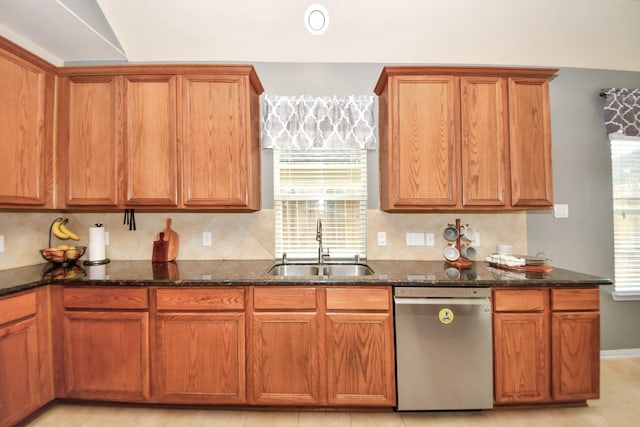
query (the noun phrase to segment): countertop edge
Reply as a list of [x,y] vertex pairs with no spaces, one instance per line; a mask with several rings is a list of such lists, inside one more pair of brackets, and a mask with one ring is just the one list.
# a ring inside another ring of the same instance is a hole
[[[148,287],[181,286],[282,286],[382,286],[403,287],[430,286],[455,287],[494,287],[498,286],[515,287],[539,287],[562,286],[571,287],[612,285],[612,280],[591,275],[562,269],[554,269],[555,273],[533,276],[518,275],[511,272],[490,270],[482,263],[475,263],[474,269],[461,270],[460,278],[448,279],[443,272],[441,262],[433,261],[370,261],[369,263],[378,273],[371,276],[356,277],[316,278],[291,278],[267,275],[266,271],[274,260],[219,260],[215,262],[209,261],[183,261],[177,263],[187,277],[174,279],[145,272],[151,263],[143,261],[114,261],[111,267],[115,272],[113,276],[99,279],[92,278],[83,271],[83,276],[68,278],[46,278],[41,272],[47,269],[48,264],[41,264],[8,270],[0,271],[0,297],[46,285],[111,286],[144,286]],[[213,273],[201,274],[201,271],[213,271]],[[37,273],[41,278],[35,279]]]

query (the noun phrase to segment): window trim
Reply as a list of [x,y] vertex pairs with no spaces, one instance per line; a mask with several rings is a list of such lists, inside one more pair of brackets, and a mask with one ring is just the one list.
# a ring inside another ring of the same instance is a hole
[[[614,285],[612,293],[612,299],[615,301],[631,301],[640,300],[640,274],[638,275],[636,284],[632,285],[617,285],[615,280],[616,272],[616,267],[615,251],[616,247],[615,230],[615,219],[616,211],[614,190],[612,189],[612,209],[614,224],[614,242]],[[611,145],[612,177],[612,187],[613,187],[614,172],[613,165],[613,145],[618,141],[636,141],[640,150],[640,137],[627,136],[619,132],[608,135]],[[640,248],[636,251],[640,256]]]

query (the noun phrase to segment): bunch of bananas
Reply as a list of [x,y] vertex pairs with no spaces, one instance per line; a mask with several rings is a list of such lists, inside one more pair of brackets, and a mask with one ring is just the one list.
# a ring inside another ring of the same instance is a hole
[[68,218],[60,218],[55,219],[51,226],[51,230],[54,235],[59,239],[64,240],[71,239],[76,241],[80,240],[79,236],[68,229],[66,225],[68,221]]

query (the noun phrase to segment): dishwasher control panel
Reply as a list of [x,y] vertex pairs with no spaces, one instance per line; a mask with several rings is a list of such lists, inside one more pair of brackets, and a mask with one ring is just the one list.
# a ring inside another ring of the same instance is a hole
[[394,289],[394,294],[396,297],[413,298],[449,298],[453,297],[466,298],[484,298],[489,297],[491,292],[489,288],[465,287],[398,287]]

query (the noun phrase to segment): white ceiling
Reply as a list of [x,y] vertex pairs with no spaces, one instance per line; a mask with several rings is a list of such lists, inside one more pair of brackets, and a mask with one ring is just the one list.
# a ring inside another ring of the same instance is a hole
[[[280,0],[0,0],[0,34],[10,39],[55,64],[105,62],[329,62],[400,64],[469,64],[577,67],[640,71],[640,0]],[[313,2],[324,3],[330,14],[330,27],[322,37],[307,34],[303,21],[304,10]]]

